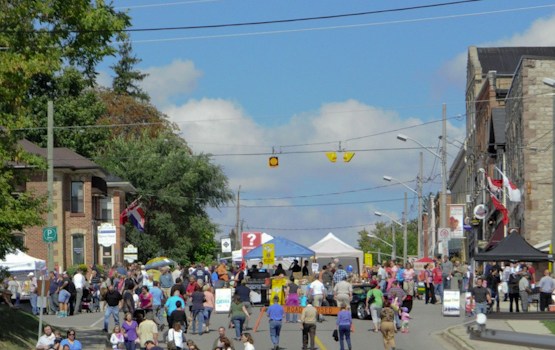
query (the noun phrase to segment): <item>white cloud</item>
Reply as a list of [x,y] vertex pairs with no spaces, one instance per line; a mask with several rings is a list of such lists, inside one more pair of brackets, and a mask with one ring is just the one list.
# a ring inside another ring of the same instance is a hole
[[97,85],[105,87],[111,87],[113,78],[109,75],[111,74],[106,71],[101,70],[98,73],[96,80]]
[[[163,109],[172,121],[179,125],[183,137],[195,151],[215,154],[214,162],[223,166],[232,190],[236,191],[241,185],[242,203],[241,217],[252,227],[285,228],[321,228],[370,224],[378,220],[372,213],[377,209],[391,214],[390,203],[379,203],[352,205],[264,208],[251,208],[251,206],[361,202],[390,198],[402,198],[403,186],[390,187],[384,190],[383,197],[375,191],[363,191],[331,196],[261,201],[249,201],[248,198],[269,197],[284,197],[339,192],[385,185],[382,175],[391,175],[402,181],[411,181],[417,177],[418,150],[390,151],[362,151],[366,150],[411,147],[419,148],[415,143],[397,141],[395,132],[370,137],[363,137],[406,127],[411,128],[401,131],[427,146],[436,146],[441,130],[441,122],[425,127],[413,127],[425,121],[413,118],[403,120],[396,112],[387,111],[353,100],[325,104],[313,115],[298,114],[277,126],[262,124],[268,121],[250,118],[238,103],[219,99],[205,99],[191,100],[180,106],[171,105]],[[270,234],[283,236],[302,243],[314,242],[330,231],[324,229],[318,232],[290,231],[265,231]],[[338,150],[340,139],[342,148],[356,152],[355,156],[350,163],[344,163],[339,152],[337,162],[332,164],[322,152]],[[216,222],[234,225],[234,208],[212,213]],[[356,245],[357,233],[362,227],[345,230],[337,230],[336,234],[350,244]],[[280,164],[278,169],[268,169],[268,154],[251,155],[261,153],[271,153],[273,146],[279,157]],[[431,169],[435,158],[424,151],[424,169]],[[449,124],[450,135],[461,140],[464,131]],[[402,201],[392,203],[395,209],[402,209]],[[318,153],[290,153],[311,151]],[[231,227],[223,227],[226,233]],[[414,181],[410,186],[417,187]],[[401,217],[400,211],[395,217]],[[306,145],[293,147],[289,145]]]
[[[548,18],[542,18],[535,20],[527,30],[522,33],[515,33],[511,38],[505,38],[491,42],[481,43],[477,43],[476,46],[483,47],[507,47],[530,46],[555,46],[555,35],[552,34],[555,32],[555,15]],[[464,89],[466,83],[467,51],[455,55],[453,59],[441,65],[436,74],[437,78],[434,84],[436,92],[443,90],[445,87],[454,85],[462,89]]]
[[202,72],[196,68],[194,62],[189,60],[185,61],[176,58],[171,64],[160,67],[149,67],[142,72],[149,74],[141,84],[142,88],[151,96],[152,103],[160,108],[168,105],[174,99],[190,93],[196,88],[198,79],[202,76]]

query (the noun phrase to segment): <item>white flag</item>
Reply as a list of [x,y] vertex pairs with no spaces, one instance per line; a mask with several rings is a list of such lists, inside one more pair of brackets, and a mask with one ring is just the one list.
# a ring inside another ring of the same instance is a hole
[[500,169],[496,167],[497,171],[502,175],[503,179],[503,184],[505,188],[507,194],[511,202],[520,202],[521,200],[521,194],[520,190],[516,187]]

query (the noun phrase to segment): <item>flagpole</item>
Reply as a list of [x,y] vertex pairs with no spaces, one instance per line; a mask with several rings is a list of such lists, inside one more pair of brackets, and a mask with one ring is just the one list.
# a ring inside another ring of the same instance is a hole
[[[507,192],[506,188],[503,192],[503,205],[506,209],[507,207]],[[502,161],[502,165],[503,173],[506,174],[506,170],[505,151],[503,154]],[[508,237],[507,236],[508,229],[506,225],[504,225],[504,237]]]

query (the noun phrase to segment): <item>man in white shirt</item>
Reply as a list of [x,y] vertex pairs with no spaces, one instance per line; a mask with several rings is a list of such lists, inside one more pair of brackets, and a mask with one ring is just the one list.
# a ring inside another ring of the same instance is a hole
[[56,338],[52,331],[52,329],[50,325],[46,325],[43,327],[44,333],[39,339],[36,345],[36,349],[40,350],[44,350],[51,349],[53,346]]
[[387,275],[385,270],[381,264],[379,263],[377,264],[378,268],[377,274],[378,278],[378,282],[383,293],[384,291],[385,293],[387,282]]
[[[307,292],[308,296],[312,295],[313,302],[312,303],[314,307],[318,307],[322,306],[322,302],[324,298],[325,294],[325,288],[323,284],[318,278],[318,274],[317,273],[314,277],[314,281],[310,284],[309,288],[311,288]],[[323,317],[320,317],[319,322],[323,322]]]
[[176,264],[175,269],[172,273],[172,277],[175,285],[176,282],[177,277],[178,278],[182,278],[182,270],[180,266]]
[[77,269],[77,270],[73,278],[73,282],[75,286],[76,290],[75,306],[76,312],[81,313],[82,309],[81,308],[81,302],[83,294],[83,289],[85,286],[85,278],[82,273],[81,269]]
[[38,286],[37,279],[32,271],[28,275],[28,276],[30,280],[29,290],[30,296],[30,302],[32,310],[32,314],[35,315],[39,315],[39,308],[37,307],[38,293]]
[[146,269],[145,265],[141,265],[141,269],[140,271],[142,278],[142,284],[143,286],[147,286],[149,277],[147,272]]

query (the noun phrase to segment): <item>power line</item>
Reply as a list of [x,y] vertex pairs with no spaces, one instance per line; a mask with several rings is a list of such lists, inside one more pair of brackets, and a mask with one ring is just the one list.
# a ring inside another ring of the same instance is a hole
[[177,2],[172,3],[152,4],[143,5],[127,6],[115,7],[114,10],[129,9],[137,9],[144,8],[163,7],[169,6],[184,5],[188,5],[202,3],[214,2],[225,1],[223,0],[195,0],[191,1]]
[[[209,25],[189,26],[150,28],[124,29],[116,32],[126,32],[130,33],[135,32],[172,31],[177,30],[187,30],[206,29],[249,26],[284,23],[289,23],[309,21],[340,18],[371,15],[387,13],[407,11],[430,8],[442,7],[483,1],[485,0],[462,0],[457,1],[435,4],[380,10],[353,13],[333,15],[287,19],[264,21],[236,23],[220,24]],[[44,31],[40,30],[20,31],[16,31],[4,30],[0,32],[18,34],[27,34],[31,33],[38,34],[49,34],[72,33],[78,34],[99,33],[110,33],[116,31],[107,29],[105,30],[54,30]]]
[[[177,41],[196,40],[251,36],[263,35],[293,33],[329,30],[366,27],[396,24],[416,23],[420,22],[462,18],[495,14],[541,9],[544,8],[555,7],[555,5],[543,5],[541,6],[529,7],[492,11],[453,15],[433,17],[404,20],[369,23],[323,27],[319,27],[299,29],[282,30],[259,32],[255,32],[228,34],[214,35],[191,37],[186,37],[162,39],[134,40],[127,41],[134,44],[141,43],[168,42]],[[113,45],[117,45],[115,42]]]
[[[253,227],[249,226],[249,229],[265,230],[280,231],[307,231],[328,230],[341,229],[361,227],[370,226],[375,225],[375,223],[367,223],[369,224],[362,225],[340,226],[334,227],[330,227],[308,228],[279,228],[257,227]],[[231,227],[236,227],[236,225],[221,224],[215,223],[220,226]]]

